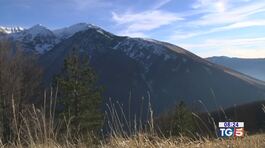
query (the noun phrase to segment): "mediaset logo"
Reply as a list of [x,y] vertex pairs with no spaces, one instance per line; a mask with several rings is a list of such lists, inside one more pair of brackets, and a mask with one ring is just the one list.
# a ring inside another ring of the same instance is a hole
[[244,135],[244,122],[219,122],[219,136],[222,137],[243,137]]

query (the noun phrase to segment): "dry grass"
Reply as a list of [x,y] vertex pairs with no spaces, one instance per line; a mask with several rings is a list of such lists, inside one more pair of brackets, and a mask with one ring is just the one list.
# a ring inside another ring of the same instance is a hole
[[132,137],[128,138],[124,138],[112,137],[108,143],[102,146],[102,147],[107,148],[214,148],[212,147],[223,148],[231,147],[240,148],[264,148],[265,146],[265,135],[263,134],[259,135],[247,136],[243,138],[239,138],[233,139],[235,138],[227,139],[219,139],[211,140],[204,138],[203,138],[199,140],[192,140],[183,137],[174,139],[175,138],[163,138],[154,136],[150,137],[143,134],[139,134],[139,135]]
[[[57,143],[51,139],[49,143],[32,143],[25,147],[32,148],[71,148],[75,147],[76,148],[96,147],[109,148],[214,148],[212,147],[221,148],[231,148],[229,147],[238,148],[265,148],[265,136],[264,134],[249,136],[242,138],[232,139],[234,138],[228,139],[219,139],[211,140],[204,138],[194,141],[184,137],[180,138],[163,138],[155,136],[148,136],[145,134],[138,134],[137,136],[133,136],[128,138],[124,138],[112,137],[106,141],[100,141],[103,143],[99,145],[87,145],[82,143],[78,144],[72,144],[68,142],[63,143]],[[9,145],[0,145],[0,147],[13,148],[22,148],[23,146],[15,144],[11,144]]]
[[[20,127],[15,126],[17,132],[16,134],[17,140],[11,143],[3,145],[0,139],[0,147],[3,148],[70,148],[84,148],[88,147],[111,148],[190,148],[214,148],[212,147],[225,148],[231,147],[240,148],[265,148],[265,134],[259,134],[250,136],[246,136],[242,138],[218,139],[201,137],[195,140],[187,137],[175,137],[166,138],[162,136],[158,136],[154,130],[153,119],[153,112],[150,103],[149,106],[149,122],[142,129],[142,126],[136,126],[136,121],[128,121],[125,116],[123,111],[119,115],[113,104],[109,105],[110,116],[108,120],[110,131],[110,135],[104,139],[98,140],[97,144],[93,143],[95,137],[91,136],[91,139],[82,139],[81,136],[73,138],[67,131],[63,136],[58,130],[59,125],[55,123],[55,108],[57,93],[52,94],[52,90],[48,96],[45,92],[44,99],[44,105],[42,109],[38,109],[33,106],[29,108],[29,109],[25,116],[21,113],[17,113],[14,108],[13,113],[15,122],[19,115],[23,121]],[[129,136],[126,131],[125,133],[124,127],[121,123],[121,121],[126,121],[127,125],[135,127]],[[47,102],[46,99],[49,96],[52,102]],[[45,106],[48,104],[50,110],[47,111]],[[12,102],[13,106],[15,106],[13,100]],[[265,111],[265,106],[262,107]]]

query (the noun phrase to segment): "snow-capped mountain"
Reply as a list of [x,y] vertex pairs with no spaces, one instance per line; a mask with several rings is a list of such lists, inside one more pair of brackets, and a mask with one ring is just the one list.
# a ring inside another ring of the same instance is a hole
[[[113,34],[93,25],[85,23],[80,23],[65,28],[54,30],[53,31],[41,25],[36,25],[28,29],[17,32],[4,35],[8,37],[11,41],[20,43],[25,50],[39,54],[39,63],[44,67],[44,82],[48,86],[54,76],[59,73],[63,66],[64,60],[74,47],[83,55],[87,54],[90,59],[91,65],[95,70],[99,77],[99,83],[103,85],[105,89],[104,98],[110,97],[123,104],[128,104],[128,98],[130,91],[132,95],[132,103],[135,107],[136,112],[140,110],[137,106],[141,106],[139,98],[146,96],[148,91],[151,96],[150,101],[157,112],[161,112],[169,108],[173,107],[176,102],[183,100],[188,104],[193,104],[201,100],[210,109],[216,109],[217,106],[227,107],[233,104],[245,103],[262,99],[265,97],[265,83],[224,67],[212,63],[195,55],[188,51],[175,45],[169,43],[148,39],[119,36]],[[147,104],[149,102],[142,102]]]
[[70,37],[76,33],[78,32],[87,30],[92,28],[97,29],[101,29],[98,27],[90,24],[84,23],[80,23],[67,27],[60,29],[58,29],[53,31],[56,36],[60,39],[66,39]]
[[[124,105],[131,103],[133,106],[132,112],[141,111],[140,106],[148,105],[148,98],[152,104],[152,108],[158,113],[161,113],[173,107],[174,109],[176,102],[183,101],[191,106],[201,107],[202,102],[210,111],[221,107],[228,107],[235,104],[241,104],[261,100],[265,98],[265,83],[233,70],[212,63],[207,60],[203,59],[184,49],[172,44],[151,39],[135,38],[114,35],[96,26],[85,23],[80,23],[65,28],[54,30],[53,31],[41,25],[36,25],[30,28],[19,31],[14,31],[3,36],[8,36],[9,40],[20,43],[25,50],[30,51],[39,55],[39,64],[43,66],[44,74],[44,85],[49,86],[54,76],[60,72],[64,64],[65,58],[70,54],[72,49],[76,48],[78,52],[83,55],[88,55],[91,65],[97,74],[99,79],[99,84],[104,86],[104,104],[110,98]],[[129,94],[132,99],[128,102]],[[142,108],[148,108],[147,106]]]
[[0,26],[0,32],[6,34],[8,34],[20,32],[24,30],[24,28],[20,27],[6,27]]
[[26,39],[27,40],[32,40],[38,36],[43,36],[47,37],[54,36],[53,32],[48,29],[45,27],[39,24],[36,25],[28,29],[25,29],[24,31],[16,33],[12,35],[15,39],[20,40]]
[[[150,102],[154,111],[154,115],[168,111],[168,109],[174,109],[176,103],[183,101],[189,106],[199,110],[201,109],[214,110],[256,101],[264,100],[265,96],[265,82],[253,78],[220,65],[215,64],[192,53],[182,48],[172,44],[151,39],[135,38],[114,35],[98,27],[84,23],[80,23],[69,27],[52,31],[41,25],[36,25],[30,28],[16,32],[7,33],[3,36],[8,36],[10,40],[21,43],[24,49],[40,54],[38,62],[43,69],[43,81],[44,85],[49,87],[55,75],[61,72],[63,67],[65,58],[70,55],[73,47],[83,56],[87,55],[90,60],[90,63],[98,77],[98,84],[104,87],[103,99],[103,103],[116,103],[122,106],[126,115],[126,111],[135,114],[135,116],[142,118],[141,113],[146,112],[145,109],[149,109]],[[127,108],[127,104],[133,107]],[[110,97],[112,102],[108,102]]]
[[70,54],[72,49],[75,48],[83,55],[88,55],[91,65],[96,72],[99,78],[99,83],[105,87],[104,95],[105,97],[104,104],[110,98],[122,104],[128,104],[128,98],[131,91],[131,103],[134,107],[134,111],[140,111],[141,103],[148,104],[148,99],[141,100],[142,97],[148,98],[148,93],[150,93],[152,106],[157,113],[165,111],[166,109],[173,108],[175,103],[181,100],[190,105],[193,104],[201,106],[199,100],[205,104],[209,110],[218,108],[220,106],[227,107],[233,104],[240,104],[263,99],[265,96],[265,83],[229,69],[214,64],[206,60],[201,58],[186,50],[177,46],[167,43],[155,40],[117,36],[106,31],[93,28],[83,31],[77,32],[66,40],[62,41],[51,50],[41,56],[40,63],[44,66],[45,83],[50,83],[54,75],[58,74],[63,66],[65,57]]
[[19,42],[25,50],[30,51],[36,52],[40,54],[44,53],[44,52],[48,51],[54,47],[58,42],[58,40],[52,31],[43,26],[38,24],[28,29],[26,29],[20,32],[10,34],[9,37],[11,40]]
[[0,33],[4,34],[4,38],[0,36],[0,40],[8,38],[10,40],[19,43],[24,50],[35,53],[40,54],[42,54],[52,49],[53,47],[61,42],[66,39],[72,36],[76,33],[90,29],[94,29],[103,34],[104,34],[104,30],[96,26],[90,24],[84,23],[79,23],[74,25],[60,29],[54,30],[53,31],[39,24],[27,29],[26,29],[19,27],[9,28],[11,27],[0,27]]

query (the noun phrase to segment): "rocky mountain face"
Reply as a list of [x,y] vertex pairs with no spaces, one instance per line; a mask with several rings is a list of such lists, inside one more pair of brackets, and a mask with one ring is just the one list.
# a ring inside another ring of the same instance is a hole
[[260,59],[262,58],[256,59],[251,59],[239,58],[221,57],[210,57],[206,59],[214,63],[228,67],[244,74],[248,75],[252,77],[260,80],[265,81],[265,59]]
[[42,55],[39,63],[45,67],[45,82],[49,83],[54,75],[60,72],[63,65],[64,59],[70,52],[74,48],[78,49],[81,55],[87,54],[90,59],[92,67],[94,68],[99,78],[99,84],[104,86],[104,103],[108,102],[110,97],[113,103],[118,102],[123,105],[126,110],[129,103],[131,110],[138,113],[147,108],[149,99],[156,114],[160,113],[174,107],[176,103],[182,100],[191,107],[199,110],[206,109],[213,110],[222,107],[228,107],[237,104],[241,104],[264,99],[265,97],[265,83],[219,65],[214,64],[191,53],[186,50],[171,44],[154,40],[135,38],[117,36],[98,28],[91,27],[86,30],[79,32],[57,44],[54,48]]

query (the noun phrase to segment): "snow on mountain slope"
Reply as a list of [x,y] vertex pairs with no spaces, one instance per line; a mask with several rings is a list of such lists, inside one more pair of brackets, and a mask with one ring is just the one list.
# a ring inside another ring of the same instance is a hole
[[69,27],[67,27],[60,29],[54,30],[53,32],[58,38],[62,39],[66,39],[70,37],[76,33],[82,31],[84,31],[91,28],[99,29],[99,28],[93,25],[85,23],[79,23],[74,25],[73,25]]
[[32,40],[37,37],[41,36],[42,37],[49,37],[54,36],[53,32],[48,29],[45,27],[39,24],[37,25],[36,25],[28,29],[26,29],[23,31],[16,33],[12,34],[12,37],[17,40],[24,40],[28,41]]
[[[161,44],[163,43],[155,40],[139,38],[134,38],[126,37],[126,39],[122,40],[123,41],[117,43],[113,48],[114,49],[121,49],[130,57],[134,59],[143,60],[149,59],[150,57],[151,56],[145,53],[149,52],[158,56],[164,56],[164,60],[170,59],[174,59],[176,58],[175,55],[170,54],[167,48],[164,48],[166,47]],[[146,50],[147,48],[148,50],[148,51]]]
[[20,27],[6,27],[0,26],[0,32],[7,34],[15,33],[20,32],[24,30],[24,28]]
[[59,29],[52,31],[45,27],[39,24],[36,25],[28,29],[26,29],[19,27],[10,28],[8,27],[0,27],[0,31],[1,35],[5,35],[1,39],[5,37],[13,41],[18,42],[22,44],[22,48],[28,51],[32,51],[38,54],[42,54],[52,49],[55,45],[68,38],[74,35],[75,33],[84,31],[89,29],[93,29],[97,31],[99,33],[107,37],[111,34],[106,32],[102,29],[96,26],[90,24],[84,23],[79,23],[74,25],[60,29]]
[[27,50],[32,50],[40,54],[45,53],[43,52],[48,51],[54,47],[59,41],[53,33],[52,31],[43,26],[38,24],[30,28],[17,33],[14,33],[10,34],[10,39],[17,41],[23,44],[23,48],[24,48]]

